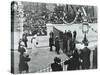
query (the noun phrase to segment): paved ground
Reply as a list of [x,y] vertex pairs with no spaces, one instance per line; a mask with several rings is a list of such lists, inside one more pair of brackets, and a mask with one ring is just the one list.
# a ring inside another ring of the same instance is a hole
[[[45,47],[43,48],[39,48],[29,49],[29,51],[28,51],[30,54],[31,61],[29,63],[29,71],[33,73],[39,71],[40,69],[44,69],[44,68],[48,67],[49,63],[52,63],[55,56],[57,56],[61,58],[62,60],[62,61],[66,59],[66,55],[61,52],[63,51],[59,52],[62,54],[58,55],[57,55],[55,51],[51,52],[49,51],[49,47]],[[16,65],[15,66],[15,73],[18,73],[18,68],[19,58],[19,54],[16,50],[14,53],[14,57],[15,57],[14,61]]]
[[[65,60],[66,59],[66,55],[62,53],[62,50],[61,53],[62,54],[58,55],[54,52],[56,51],[51,52],[49,51],[49,47],[44,47],[36,48],[33,43],[32,45],[30,42],[30,39],[28,43],[29,48],[33,48],[32,49],[28,49],[28,51],[30,54],[31,61],[29,63],[29,71],[33,73],[34,72],[36,72],[43,68],[47,67],[49,64],[50,63],[52,63],[55,56],[59,56],[62,60]],[[15,32],[15,33],[14,37],[15,35],[14,43],[11,44],[14,45],[15,48],[14,53],[14,62],[15,66],[14,64],[15,73],[18,73],[18,69],[19,59],[19,54],[17,50],[19,37],[19,33]],[[77,35],[79,36],[77,38],[80,42],[82,40],[84,35],[83,36],[81,28],[78,24],[78,27],[75,26],[74,28],[69,28],[73,30],[74,29],[75,30],[76,29],[78,33]],[[93,32],[90,28],[89,31],[89,32],[87,36],[90,42],[92,40],[97,40],[97,33]],[[93,27],[96,31],[97,29],[97,24],[93,24]]]

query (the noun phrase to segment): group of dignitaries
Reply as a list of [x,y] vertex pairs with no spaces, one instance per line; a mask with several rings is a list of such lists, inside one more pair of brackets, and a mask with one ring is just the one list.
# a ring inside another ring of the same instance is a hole
[[[64,34],[63,32],[63,39],[59,39],[59,38],[57,35],[54,39],[54,33],[52,32],[50,32],[50,36],[49,41],[50,51],[53,51],[53,46],[55,46],[55,51],[59,56],[60,52],[60,41],[62,40],[63,47],[62,49],[63,53],[65,53],[69,58],[70,59],[66,59],[64,62],[64,65],[68,65],[67,70],[79,70],[81,66],[81,69],[89,69],[90,67],[90,54],[91,50],[87,47],[88,45],[88,43],[84,44],[86,46],[82,49],[84,50],[78,50],[75,45],[76,45],[76,38],[77,32],[75,31],[73,31],[73,36],[70,30],[66,31],[66,29]],[[28,54],[26,53],[27,43],[28,39],[27,41],[27,35],[25,34],[23,34],[23,38],[19,41],[18,51],[20,54],[19,59],[20,57],[19,62],[19,71],[21,74],[24,70],[27,74],[29,71],[28,61],[29,62],[31,60]],[[61,59],[57,57],[54,58],[54,63],[51,63],[51,67],[52,71],[63,71],[63,66],[61,64]],[[71,51],[71,55],[70,53]]]
[[[74,70],[85,69],[89,69],[90,67],[90,55],[91,51],[88,47],[88,43],[86,43],[84,44],[84,48],[80,50],[79,51],[76,47],[76,41],[75,43],[76,39],[77,32],[75,31],[73,32],[73,36],[70,30],[69,29],[67,33],[65,29],[65,33],[63,35],[63,40],[62,38],[63,42],[63,50],[62,48],[63,53],[64,53],[70,58],[65,60],[67,61],[64,62],[64,65],[68,65],[67,68],[67,70]],[[51,48],[54,46],[55,46],[55,50],[57,54],[60,54],[60,51],[59,53],[60,49],[60,43],[59,45],[60,42],[58,37],[57,36],[54,40],[54,33],[52,32],[51,31],[49,41],[50,51],[54,50]],[[52,71],[63,71],[63,66],[61,64],[61,59],[57,57],[54,58],[54,63],[51,63],[51,67]]]
[[49,43],[50,51],[53,51],[53,46],[55,46],[55,52],[56,50],[57,54],[61,54],[60,53],[59,50],[60,52],[60,46],[61,48],[60,43],[61,40],[62,42],[63,49],[62,47],[63,54],[64,53],[70,52],[69,51],[74,49],[75,48],[75,44],[77,32],[75,31],[73,32],[73,36],[70,30],[69,29],[67,33],[66,29],[64,34],[63,32],[63,35],[62,40],[61,38],[60,40],[58,36],[54,37],[54,34],[51,30],[50,34]]
[[89,44],[85,44],[85,47],[81,50],[75,49],[73,50],[71,55],[68,55],[68,59],[66,59],[63,63],[64,65],[61,64],[61,59],[59,57],[55,57],[54,60],[54,61],[55,62],[51,63],[51,67],[52,71],[63,71],[63,66],[66,65],[67,65],[67,70],[70,70],[68,71],[73,70],[77,70],[84,69],[82,70],[89,69],[90,69],[90,54],[91,50],[87,47],[88,45]]

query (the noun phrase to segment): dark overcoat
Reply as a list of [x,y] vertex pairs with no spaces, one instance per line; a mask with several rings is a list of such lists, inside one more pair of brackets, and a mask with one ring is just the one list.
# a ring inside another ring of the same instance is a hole
[[63,69],[61,65],[61,64],[56,63],[52,63],[51,65],[52,71],[63,71]]

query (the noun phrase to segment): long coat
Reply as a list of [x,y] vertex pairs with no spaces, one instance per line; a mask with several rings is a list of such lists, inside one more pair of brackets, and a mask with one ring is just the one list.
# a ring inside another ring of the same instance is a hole
[[29,57],[26,57],[22,54],[20,54],[19,67],[19,71],[28,71],[29,67],[27,62],[31,60],[30,59]]
[[76,39],[77,32],[75,30],[73,33],[73,38]]
[[64,64],[64,65],[68,65],[67,70],[75,70],[79,69],[80,63],[79,59],[79,55],[76,51],[73,55],[72,53],[72,58],[70,58],[70,59],[65,61]]
[[59,39],[55,39],[55,46],[57,51],[59,51],[60,48]]
[[49,45],[50,47],[54,45],[54,43],[53,38],[49,38]]
[[89,48],[85,47],[81,52],[80,57],[83,61],[82,64],[82,68],[85,69],[89,69],[90,65],[90,52],[91,52]]

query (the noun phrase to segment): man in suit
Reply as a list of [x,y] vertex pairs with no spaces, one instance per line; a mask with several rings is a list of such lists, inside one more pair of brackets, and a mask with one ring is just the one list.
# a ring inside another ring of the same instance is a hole
[[69,59],[64,62],[64,65],[68,65],[67,70],[78,70],[80,66],[79,55],[77,51],[78,50],[74,50],[72,54],[73,55],[69,55]]
[[52,46],[54,45],[53,40],[53,39],[50,35],[49,42],[50,51],[52,51]]
[[59,43],[59,39],[56,35],[55,44],[56,50],[54,50],[58,53],[56,54],[61,54],[59,53],[60,47]]
[[88,47],[87,48],[88,44],[89,43],[85,44],[85,46],[81,51],[80,57],[82,61],[82,65],[81,63],[82,69],[89,69],[90,67],[90,55],[91,51]]
[[53,38],[54,38],[54,32],[52,31],[48,34]]
[[73,31],[73,39],[76,40],[76,38],[77,32],[75,31]]

